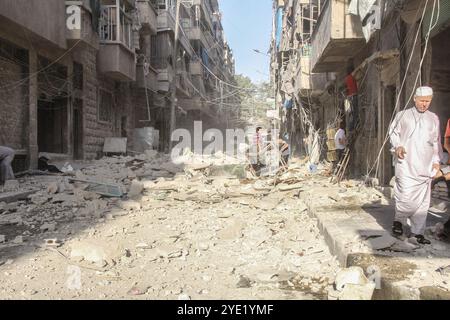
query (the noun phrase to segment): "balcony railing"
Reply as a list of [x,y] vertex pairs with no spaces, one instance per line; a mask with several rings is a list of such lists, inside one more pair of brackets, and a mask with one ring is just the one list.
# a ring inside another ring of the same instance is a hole
[[121,43],[126,47],[131,50],[133,46],[132,43],[132,20],[131,16],[126,13],[123,7],[120,6],[119,0],[116,0],[116,5],[106,5],[101,7],[101,17],[99,27],[99,35],[101,42],[106,43]]
[[313,72],[319,73],[324,72],[336,72],[345,67],[347,61],[354,56],[365,43],[361,22],[358,17],[348,14],[348,9],[349,1],[345,0],[328,0],[323,7],[315,28],[312,35],[311,63]]

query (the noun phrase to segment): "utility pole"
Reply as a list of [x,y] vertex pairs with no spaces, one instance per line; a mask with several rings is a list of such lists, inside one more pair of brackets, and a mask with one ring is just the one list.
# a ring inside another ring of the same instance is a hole
[[175,130],[176,126],[176,118],[177,96],[176,91],[177,87],[176,83],[177,77],[177,61],[178,49],[179,27],[179,20],[181,0],[176,0],[176,14],[175,21],[174,40],[172,56],[173,66],[173,77],[171,85],[171,103],[170,126],[170,131],[169,150],[171,151],[173,146],[172,135]]

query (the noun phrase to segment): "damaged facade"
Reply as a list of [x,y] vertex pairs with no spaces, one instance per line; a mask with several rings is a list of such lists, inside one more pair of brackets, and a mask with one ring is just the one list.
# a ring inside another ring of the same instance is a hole
[[[232,52],[225,40],[217,0],[183,1],[181,7],[179,49],[177,59],[172,58],[171,49],[174,39],[176,1],[119,0],[47,1],[4,1],[0,5],[0,85],[1,107],[0,144],[16,150],[15,171],[37,167],[39,153],[46,153],[55,158],[92,159],[100,157],[106,137],[126,137],[129,151],[138,151],[135,141],[140,129],[151,128],[155,133],[152,147],[167,150],[170,135],[169,126],[172,81],[176,81],[177,113],[177,127],[186,126],[190,119],[217,121],[223,122],[225,116],[231,119],[237,108],[236,99],[226,94],[233,89],[228,84],[234,83],[234,61]],[[173,68],[175,59],[178,66]]]
[[[349,173],[355,176],[369,176],[378,178],[381,184],[388,184],[394,174],[387,136],[389,125],[396,112],[413,105],[413,94],[419,85],[431,85],[435,91],[431,110],[439,116],[443,135],[450,110],[446,104],[450,94],[449,69],[450,7],[448,1],[429,0],[399,1],[365,0],[286,0],[274,1],[274,30],[272,40],[272,80],[277,88],[277,104],[282,120],[281,129],[290,132],[297,152],[310,154],[315,132],[319,136],[317,144],[320,155],[325,159],[329,154],[326,144],[326,130],[337,127],[340,119],[346,122],[347,132],[354,141],[350,149]],[[345,80],[350,71],[357,83],[357,109],[350,113]],[[351,117],[357,119],[352,126]]]

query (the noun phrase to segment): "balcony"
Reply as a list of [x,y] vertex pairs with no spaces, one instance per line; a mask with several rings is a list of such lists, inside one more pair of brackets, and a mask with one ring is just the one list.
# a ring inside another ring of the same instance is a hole
[[45,46],[50,43],[62,49],[67,49],[66,34],[66,27],[65,2],[60,0],[0,0],[0,28],[4,33],[25,36],[24,30],[29,31],[28,41],[33,40]]
[[128,13],[124,10],[124,6],[121,6],[121,1],[117,0],[115,5],[106,5],[101,7],[101,14],[99,31],[100,43],[100,49],[98,55],[98,68],[100,72],[118,81],[135,81],[136,77],[136,70],[135,53],[133,52],[132,33],[132,20]]
[[203,75],[204,70],[203,66],[200,61],[197,60],[197,61],[194,60],[190,62],[190,73],[193,75]]
[[173,69],[170,65],[166,65],[166,67],[162,69],[157,69],[157,91],[168,92],[170,89],[170,85],[173,80]]
[[[174,31],[175,27],[175,19],[171,11],[167,10],[160,10],[158,11],[157,20],[157,31],[159,32],[170,31]],[[184,32],[179,32],[179,40],[181,44],[187,53],[191,56],[193,55],[192,47],[190,45],[189,41],[183,33]]]
[[312,71],[316,73],[331,72],[335,72],[345,67],[347,61],[365,45],[365,39],[362,30],[361,22],[357,16],[348,14],[348,0],[328,0],[323,9],[313,33],[312,38],[312,46],[311,61]]
[[158,74],[157,70],[153,68],[149,65],[145,63],[138,63],[136,67],[136,83],[138,88],[146,88],[153,91],[157,91],[158,89]]
[[213,30],[213,13],[212,9],[209,4],[209,0],[193,0],[193,6],[200,6],[203,10],[203,17],[207,23],[207,24],[211,31]]
[[139,20],[144,30],[144,32],[151,34],[156,34],[158,26],[157,25],[157,15],[155,9],[154,9],[152,4],[147,0],[136,0],[136,5],[138,12]]
[[296,74],[295,79],[295,91],[300,93],[301,95],[305,94],[318,94],[322,93],[326,85],[327,79],[327,73],[311,73],[310,56],[302,56],[297,66]]
[[[72,28],[66,27],[66,37],[69,47],[71,47],[77,43],[81,42],[90,46],[98,50],[99,48],[99,40],[98,35],[94,28],[92,21],[93,11],[90,5],[90,0],[75,1],[71,1],[67,0],[65,2],[67,10],[71,6],[77,6],[80,10],[80,28]],[[66,10],[66,19],[70,19],[70,13],[69,15]]]

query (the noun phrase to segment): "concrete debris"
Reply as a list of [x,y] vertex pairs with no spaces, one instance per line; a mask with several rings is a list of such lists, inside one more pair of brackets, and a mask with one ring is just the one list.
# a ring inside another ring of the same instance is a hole
[[133,286],[127,293],[127,295],[136,296],[142,295],[146,294],[149,288],[150,287],[142,286]]
[[126,210],[132,210],[136,211],[141,209],[141,203],[136,201],[130,200],[126,201],[119,201],[118,206],[123,209]]
[[49,247],[54,247],[54,248],[58,247],[62,245],[61,241],[56,238],[51,238],[53,239],[44,239],[44,246]]
[[409,239],[405,239],[404,241],[398,240],[388,249],[397,252],[402,252],[409,253],[421,247],[417,244],[414,244],[409,241]]
[[52,232],[56,230],[56,223],[46,223],[42,225],[41,224],[40,229],[41,231],[46,232],[44,231]]
[[369,247],[374,250],[381,250],[391,248],[398,240],[388,234],[385,234],[379,237],[375,237],[371,238],[366,241]]
[[341,300],[371,300],[375,289],[375,283],[371,282],[362,285],[349,283],[344,288],[338,299]]
[[144,190],[144,184],[137,180],[133,180],[130,187],[130,191],[128,192],[128,196],[129,198],[133,198],[137,197],[141,195],[143,190]]
[[22,244],[24,241],[23,236],[16,236],[13,240],[12,242],[15,244]]
[[3,187],[3,192],[11,192],[18,191],[20,188],[19,181],[17,180],[6,180]]
[[237,288],[250,288],[251,286],[251,280],[245,276],[240,275],[239,280],[236,285]]
[[6,236],[4,235],[0,235],[0,243],[5,243],[6,241]]
[[183,293],[179,295],[177,299],[178,300],[191,300],[191,298],[188,294],[184,293]]
[[344,290],[345,286],[349,284],[364,286],[365,285],[369,282],[364,273],[363,269],[360,267],[351,267],[349,268],[340,270],[337,274],[336,277],[335,282],[335,286],[336,290],[340,291]]

